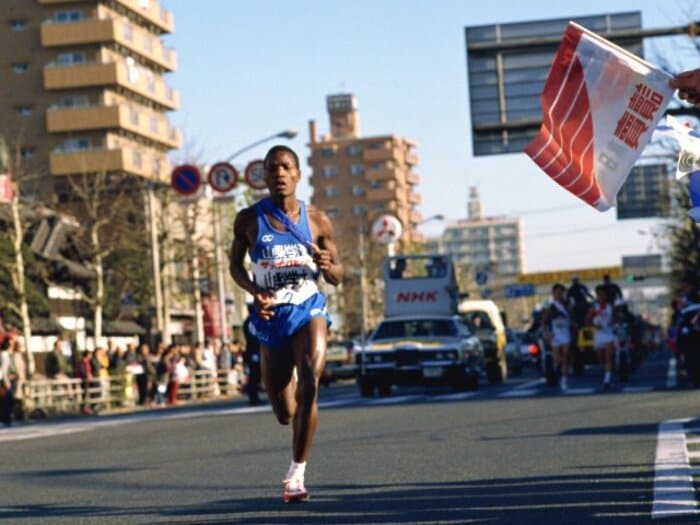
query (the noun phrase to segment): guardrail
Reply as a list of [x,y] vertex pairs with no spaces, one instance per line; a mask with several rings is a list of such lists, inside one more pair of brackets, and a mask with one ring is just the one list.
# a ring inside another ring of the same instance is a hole
[[[44,379],[27,381],[22,392],[23,410],[26,418],[43,418],[59,415],[66,415],[90,412],[106,412],[124,409],[132,409],[137,406],[138,390],[134,374],[123,374],[94,378],[86,384],[81,378],[70,378]],[[209,370],[198,370],[191,373],[188,381],[179,382],[177,400],[187,402],[233,396],[238,393],[240,378],[237,373],[224,370],[213,372]]]

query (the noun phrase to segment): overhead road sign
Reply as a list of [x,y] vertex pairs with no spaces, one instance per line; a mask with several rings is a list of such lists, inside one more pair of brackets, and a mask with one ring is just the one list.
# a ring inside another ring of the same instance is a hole
[[249,187],[254,190],[264,190],[268,187],[265,181],[264,160],[255,160],[250,162],[249,162],[245,169],[244,178]]
[[173,169],[171,177],[171,185],[173,189],[182,195],[191,195],[197,192],[201,185],[202,180],[200,172],[196,166],[188,164],[184,164]]
[[525,283],[523,284],[506,285],[504,288],[504,296],[507,298],[530,297],[535,295],[535,285],[532,283]]
[[214,190],[223,193],[225,193],[233,189],[237,185],[238,179],[238,172],[232,164],[225,162],[220,162],[213,165],[208,172],[208,183]]
[[518,279],[518,283],[547,284],[561,283],[566,285],[573,277],[577,277],[582,281],[595,281],[602,280],[604,275],[608,275],[613,279],[623,277],[623,270],[621,266],[612,266],[610,267],[605,267],[565,270],[549,272],[543,272],[523,274],[519,274]]

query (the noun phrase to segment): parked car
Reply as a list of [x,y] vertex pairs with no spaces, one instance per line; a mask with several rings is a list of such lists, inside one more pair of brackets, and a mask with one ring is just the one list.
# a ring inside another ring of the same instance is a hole
[[354,344],[352,341],[340,340],[335,341],[328,341],[326,352],[326,363],[321,378],[321,383],[327,386],[332,382],[339,379],[351,379],[355,377],[356,373],[356,367],[354,363]]

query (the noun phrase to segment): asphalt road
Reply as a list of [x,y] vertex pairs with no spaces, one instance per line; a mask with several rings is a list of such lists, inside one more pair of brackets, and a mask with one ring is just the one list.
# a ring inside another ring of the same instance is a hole
[[[361,399],[354,384],[335,385],[322,391],[321,422],[306,477],[311,502],[286,506],[281,499],[282,478],[290,461],[290,429],[278,425],[265,406],[251,410],[239,400],[231,404],[28,425],[0,431],[0,524],[251,523],[306,523],[310,524],[393,523],[641,524],[651,522],[655,489],[655,463],[660,423],[677,418],[695,418],[700,412],[699,391],[666,388],[668,360],[661,356],[648,360],[627,385],[608,393],[599,392],[599,371],[589,368],[584,377],[571,380],[571,392],[563,395],[541,382],[535,369],[498,387],[483,384],[477,393],[456,394],[439,388],[415,388],[398,391],[388,398]],[[700,523],[700,515],[678,515],[664,523]],[[675,482],[663,486],[674,491]]]

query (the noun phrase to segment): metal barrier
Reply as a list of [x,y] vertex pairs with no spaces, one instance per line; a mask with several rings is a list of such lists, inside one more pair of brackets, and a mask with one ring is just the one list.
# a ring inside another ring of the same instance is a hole
[[[86,386],[81,378],[65,378],[32,380],[25,383],[23,393],[23,410],[28,418],[43,418],[54,415],[77,414],[81,412],[96,412],[135,408],[138,397],[137,385],[131,373],[94,378]],[[189,381],[179,383],[178,392],[178,401],[193,401],[223,397],[230,397],[239,393],[240,374],[226,370],[220,370],[215,373],[209,370],[197,370],[190,373]]]

